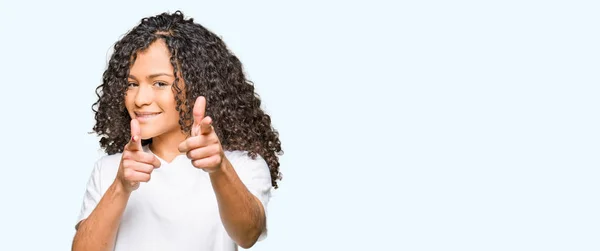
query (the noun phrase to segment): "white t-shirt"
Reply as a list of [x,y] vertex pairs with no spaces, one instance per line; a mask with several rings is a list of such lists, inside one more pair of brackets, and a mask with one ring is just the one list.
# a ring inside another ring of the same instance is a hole
[[[237,250],[237,246],[227,233],[221,221],[215,194],[208,173],[194,167],[185,155],[179,155],[170,164],[159,158],[162,167],[153,170],[150,181],[146,183],[142,182],[137,190],[133,191],[122,216],[115,243],[115,251],[146,250],[176,250],[181,251],[192,250],[196,251],[200,250],[229,251]],[[243,151],[226,151],[225,154],[239,177],[251,193],[257,197],[262,203],[265,211],[272,192],[271,178],[268,166],[264,159],[259,156],[254,160]],[[115,180],[122,154],[115,154],[100,158],[96,163],[87,185],[80,214],[77,223],[89,216],[109,187]],[[266,229],[260,236],[259,241],[266,238]],[[144,145],[144,151],[152,153],[148,147]]]

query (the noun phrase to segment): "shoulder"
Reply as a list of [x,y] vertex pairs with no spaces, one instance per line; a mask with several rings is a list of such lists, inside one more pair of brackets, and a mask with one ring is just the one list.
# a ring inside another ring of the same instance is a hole
[[256,154],[254,158],[250,155],[248,151],[234,150],[236,151],[225,151],[225,155],[229,161],[233,164],[236,163],[242,165],[247,165],[251,164],[256,165],[263,165],[267,166],[267,164],[265,160],[258,154]]
[[95,171],[94,169],[95,174],[100,176],[99,178],[103,180],[107,179],[108,180],[114,179],[115,175],[117,174],[122,154],[118,153],[116,154],[101,156],[95,163]]
[[96,161],[96,165],[99,169],[103,170],[115,168],[115,165],[117,169],[121,159],[122,153],[117,153],[115,154],[102,156]]
[[235,151],[225,151],[225,155],[237,173],[241,176],[254,176],[258,175],[263,176],[270,176],[270,171],[267,163],[264,158],[257,153],[253,158],[248,151],[243,151],[237,150]]

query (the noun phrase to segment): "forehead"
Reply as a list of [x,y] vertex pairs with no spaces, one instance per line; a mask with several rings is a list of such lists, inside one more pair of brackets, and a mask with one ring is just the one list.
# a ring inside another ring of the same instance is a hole
[[134,75],[139,77],[152,74],[158,72],[166,72],[171,73],[173,72],[173,68],[170,61],[171,55],[166,45],[163,40],[157,40],[151,44],[147,49],[137,52],[137,57],[134,63],[131,67],[130,72],[131,75]]

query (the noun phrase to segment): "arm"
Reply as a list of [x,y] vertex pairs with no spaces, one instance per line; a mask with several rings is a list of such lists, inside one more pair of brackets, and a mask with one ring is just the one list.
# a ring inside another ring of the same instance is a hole
[[238,176],[230,162],[224,158],[220,169],[210,173],[211,182],[216,195],[222,222],[227,232],[236,243],[242,247],[247,249],[253,246],[266,226],[266,219],[264,209],[261,202],[252,194],[248,190]]
[[193,110],[194,123],[191,130],[191,136],[179,145],[179,151],[186,154],[191,161],[193,166],[208,172],[217,200],[221,220],[229,236],[240,246],[244,248],[250,248],[257,242],[266,229],[266,218],[265,207],[268,196],[266,190],[271,188],[271,181],[269,169],[265,161],[248,161],[241,163],[239,169],[235,169],[225,155],[222,145],[212,125],[212,118],[205,116],[206,101],[204,97],[198,97],[195,102]]
[[114,250],[117,231],[119,226],[128,201],[132,192],[138,188],[140,182],[148,182],[150,179],[150,175],[154,168],[160,167],[160,162],[153,154],[143,152],[141,141],[141,132],[137,120],[133,119],[131,122],[131,131],[132,137],[129,143],[125,145],[118,171],[115,180],[103,195],[99,195],[101,190],[98,184],[99,175],[99,168],[96,167],[92,176],[88,184],[86,195],[87,200],[84,203],[84,209],[88,210],[93,208],[88,217],[80,222],[76,227],[76,233],[72,245],[72,251],[105,250]]
[[108,189],[96,207],[87,219],[83,220],[78,224],[76,234],[73,241],[72,248],[73,251],[86,250],[113,250],[117,231],[123,213],[130,195],[122,186],[120,182],[114,182]]

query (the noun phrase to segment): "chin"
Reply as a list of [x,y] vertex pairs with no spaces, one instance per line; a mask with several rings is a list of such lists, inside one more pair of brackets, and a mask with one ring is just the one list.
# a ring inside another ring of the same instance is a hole
[[142,133],[141,136],[142,139],[145,140],[151,139],[157,135],[152,134]]

